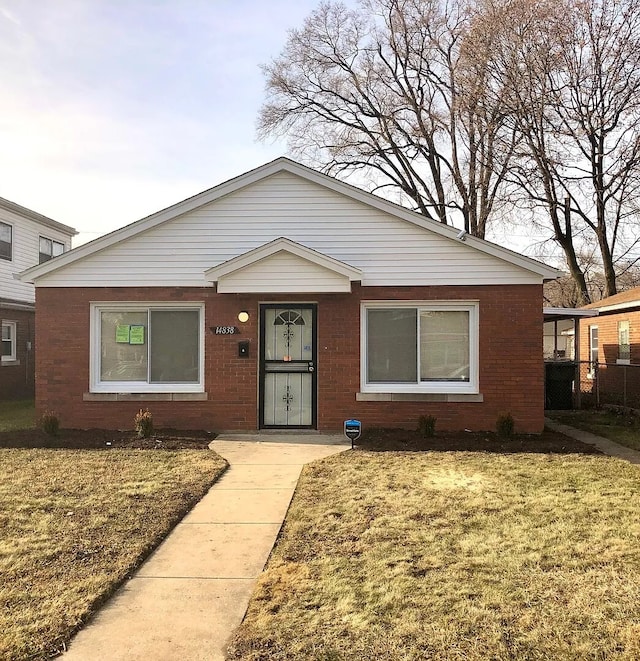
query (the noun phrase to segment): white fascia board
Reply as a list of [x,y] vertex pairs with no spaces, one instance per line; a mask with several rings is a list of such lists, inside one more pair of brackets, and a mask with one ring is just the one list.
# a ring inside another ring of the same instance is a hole
[[558,319],[562,318],[567,319],[574,318],[593,317],[599,314],[598,310],[590,309],[560,308],[552,307],[545,307],[543,311],[544,317],[549,317],[548,321],[553,321],[554,317]]
[[607,312],[612,312],[630,309],[640,307],[640,300],[632,301],[611,305],[607,305],[597,308],[600,313]]
[[207,281],[214,282],[220,278],[243,269],[281,251],[287,252],[347,278],[351,281],[360,281],[362,277],[361,270],[295,242],[283,237],[277,239],[229,260],[204,272]]
[[[459,229],[425,218],[401,206],[319,172],[284,157],[280,157],[266,164],[126,226],[63,254],[56,259],[30,268],[19,274],[19,279],[25,282],[33,282],[41,277],[159,225],[214,201],[279,172],[285,171],[298,176],[427,230],[456,241]],[[556,279],[562,275],[561,271],[482,239],[466,234],[464,240],[466,245],[541,276],[545,280]]]
[[4,198],[0,198],[0,208],[33,221],[39,224],[58,231],[72,237],[78,234],[77,229],[63,224],[39,213]]

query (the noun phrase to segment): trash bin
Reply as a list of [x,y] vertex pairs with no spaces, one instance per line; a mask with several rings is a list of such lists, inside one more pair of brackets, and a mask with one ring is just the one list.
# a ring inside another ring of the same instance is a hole
[[575,378],[576,368],[576,362],[564,361],[562,362],[549,362],[545,363],[545,409],[558,410],[567,410],[573,408],[573,382]]

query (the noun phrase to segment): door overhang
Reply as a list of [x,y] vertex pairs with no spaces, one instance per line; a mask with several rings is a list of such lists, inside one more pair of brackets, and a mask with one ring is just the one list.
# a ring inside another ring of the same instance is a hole
[[207,270],[204,275],[207,281],[216,284],[218,293],[347,293],[351,292],[351,282],[362,280],[362,271],[341,261],[285,238],[279,238]]

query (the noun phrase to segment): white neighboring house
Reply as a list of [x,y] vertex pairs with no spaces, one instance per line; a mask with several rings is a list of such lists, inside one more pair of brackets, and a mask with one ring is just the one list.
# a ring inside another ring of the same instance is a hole
[[72,237],[77,234],[76,230],[3,198],[0,198],[0,318],[2,334],[0,360],[0,399],[7,399],[32,396],[34,391],[34,337],[35,289],[32,284],[18,280],[14,276],[25,269],[52,259],[70,249]]

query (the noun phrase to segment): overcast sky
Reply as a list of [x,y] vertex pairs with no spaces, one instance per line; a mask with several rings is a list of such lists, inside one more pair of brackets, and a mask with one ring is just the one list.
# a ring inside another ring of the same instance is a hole
[[80,230],[75,246],[156,211],[286,153],[284,143],[262,144],[255,140],[255,122],[263,97],[264,84],[259,65],[278,55],[285,43],[287,30],[301,26],[304,18],[317,6],[317,0],[0,0],[0,195]]

